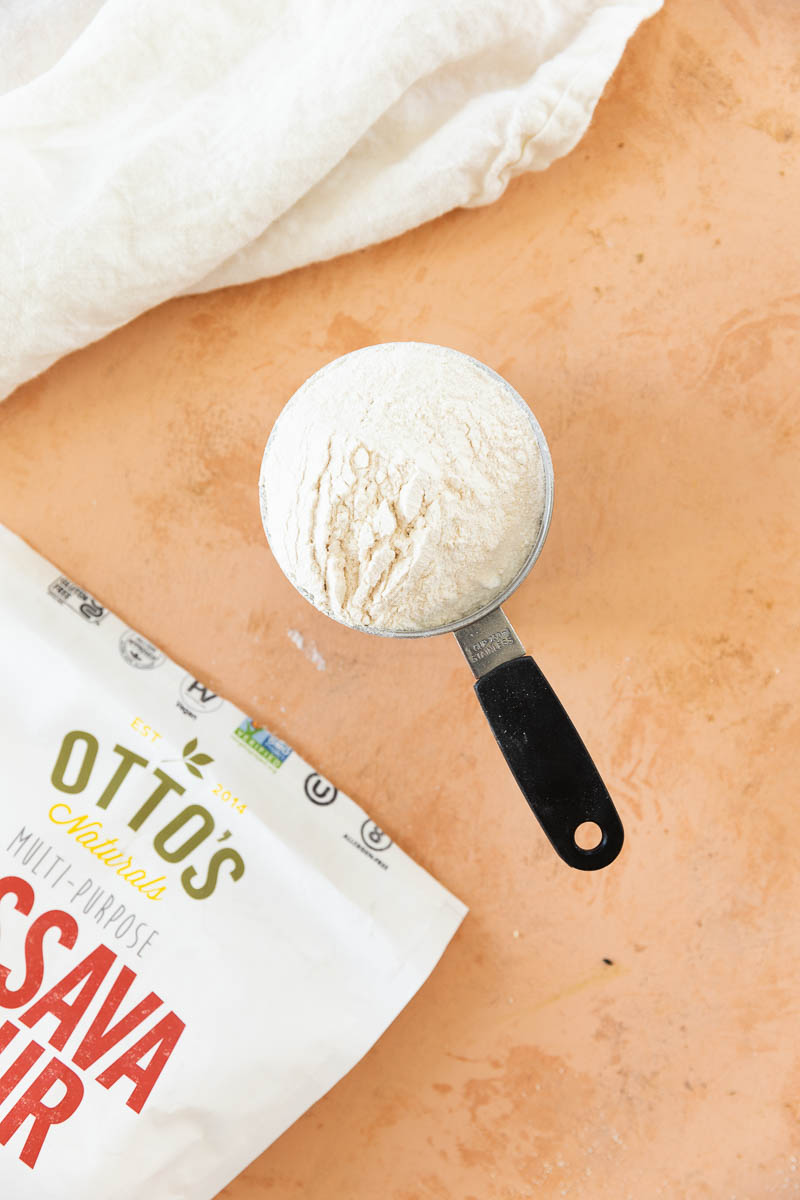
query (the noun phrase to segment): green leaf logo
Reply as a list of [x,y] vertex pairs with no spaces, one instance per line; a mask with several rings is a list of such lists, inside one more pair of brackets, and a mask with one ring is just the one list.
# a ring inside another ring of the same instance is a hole
[[187,742],[183,749],[182,753],[184,764],[190,773],[199,778],[203,778],[201,769],[199,768],[214,761],[211,755],[203,753],[195,753],[198,743],[197,737]]

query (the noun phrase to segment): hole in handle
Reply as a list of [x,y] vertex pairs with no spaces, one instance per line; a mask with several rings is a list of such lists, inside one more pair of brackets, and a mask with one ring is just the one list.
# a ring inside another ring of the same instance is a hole
[[598,848],[604,842],[604,834],[602,829],[596,822],[590,821],[586,821],[578,825],[573,835],[576,846],[581,850],[585,852],[590,852]]

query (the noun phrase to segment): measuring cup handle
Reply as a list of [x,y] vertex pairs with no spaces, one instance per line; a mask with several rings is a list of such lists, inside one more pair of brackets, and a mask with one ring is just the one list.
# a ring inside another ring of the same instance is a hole
[[[573,724],[539,668],[530,656],[519,656],[499,665],[478,679],[474,689],[499,746],[528,803],[559,856],[572,867],[582,870],[595,870],[609,865],[620,852],[624,837],[622,823],[602,779]],[[595,822],[603,833],[597,847],[584,850],[575,842],[575,830],[584,822]]]

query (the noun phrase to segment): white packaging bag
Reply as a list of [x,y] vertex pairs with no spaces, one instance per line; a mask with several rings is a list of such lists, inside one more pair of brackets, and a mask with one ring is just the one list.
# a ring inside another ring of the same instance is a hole
[[0,526],[0,1196],[16,1200],[208,1200],[360,1059],[424,981],[464,916],[465,907],[404,854],[364,812],[285,745],[182,669]]

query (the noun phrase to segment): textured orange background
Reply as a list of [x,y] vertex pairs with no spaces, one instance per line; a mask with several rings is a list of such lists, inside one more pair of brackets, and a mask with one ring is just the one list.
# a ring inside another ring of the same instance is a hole
[[[797,1054],[800,947],[800,829],[797,756],[798,274],[800,11],[795,0],[669,0],[665,10],[636,35],[580,147],[544,175],[523,178],[492,208],[458,212],[387,245],[252,286],[170,303],[53,369],[0,407],[0,519],[165,649],[282,736],[367,807],[391,835],[471,906],[471,914],[432,978],[363,1063],[224,1192],[225,1200],[502,1200],[525,1197],[756,1199],[800,1194],[800,1073]],[[557,487],[555,519],[542,559],[507,611],[574,717],[605,774],[628,828],[620,862],[594,877],[569,871],[553,855],[508,776],[472,697],[470,676],[452,639],[390,643],[349,632],[311,611],[282,578],[262,539],[255,486],[263,444],[280,407],[304,378],[330,358],[368,343],[405,338],[444,342],[499,368],[532,404],[552,445]],[[315,642],[328,667],[318,671],[286,635],[291,627]]]

